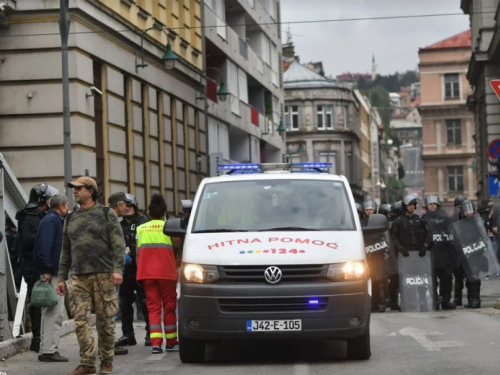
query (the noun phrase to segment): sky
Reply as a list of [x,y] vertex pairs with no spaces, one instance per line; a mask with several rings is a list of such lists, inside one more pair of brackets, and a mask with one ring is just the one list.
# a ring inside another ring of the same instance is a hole
[[290,25],[293,43],[295,44],[295,53],[303,64],[312,61],[322,61],[326,76],[334,77],[345,72],[371,73],[372,53],[375,57],[378,74],[387,74],[418,69],[418,49],[455,35],[470,28],[468,15],[463,15],[460,6],[460,0],[287,0],[281,0],[281,11],[283,35],[283,42],[286,41],[287,22],[339,19],[453,13],[462,13],[458,16],[381,20],[371,20],[340,22],[310,23],[296,23]]

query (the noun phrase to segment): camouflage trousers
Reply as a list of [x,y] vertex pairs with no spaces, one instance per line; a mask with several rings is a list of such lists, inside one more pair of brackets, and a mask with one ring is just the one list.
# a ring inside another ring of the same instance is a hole
[[91,324],[91,313],[94,308],[99,327],[98,336],[99,357],[101,362],[112,362],[114,357],[115,323],[113,318],[117,311],[117,294],[116,289],[111,280],[112,273],[96,273],[94,274],[72,275],[69,282],[70,299],[71,309],[74,317],[76,334],[80,349],[81,364],[88,366],[94,366],[96,360],[95,355],[96,349],[94,335]]

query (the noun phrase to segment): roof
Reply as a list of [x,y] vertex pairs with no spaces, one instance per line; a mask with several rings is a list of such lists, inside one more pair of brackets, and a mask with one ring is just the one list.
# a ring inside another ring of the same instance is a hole
[[293,60],[288,61],[284,60],[282,63],[283,67],[283,72],[286,72],[290,65],[292,64]]
[[421,49],[422,50],[447,49],[456,48],[471,48],[471,31],[470,29],[455,35],[449,38],[443,40]]
[[284,89],[299,88],[312,88],[323,87],[340,88],[344,87],[334,81],[326,78],[314,72],[298,62],[297,60],[294,60],[289,66],[287,70],[284,73]]

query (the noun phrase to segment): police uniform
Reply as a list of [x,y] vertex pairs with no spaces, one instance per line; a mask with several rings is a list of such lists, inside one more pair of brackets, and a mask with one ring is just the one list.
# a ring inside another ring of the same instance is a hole
[[125,267],[123,283],[120,287],[120,306],[122,325],[122,329],[123,337],[118,340],[117,345],[133,345],[136,343],[135,338],[135,334],[133,326],[134,312],[133,305],[136,300],[136,292],[139,299],[140,306],[146,323],[146,329],[147,333],[146,342],[149,343],[149,323],[145,292],[141,285],[136,280],[137,273],[136,252],[136,231],[139,226],[147,222],[147,219],[143,216],[138,214],[134,214],[129,222],[125,219],[121,221],[121,226],[124,234],[126,247],[130,250],[131,263]]
[[[402,256],[406,257],[410,255],[409,252],[418,252],[420,257],[424,257],[427,251],[432,245],[432,237],[430,232],[428,226],[422,218],[415,214],[409,215],[405,213],[397,218],[394,222],[390,230],[391,236],[396,253],[398,257]],[[423,305],[426,300],[426,289],[418,289],[418,297],[416,297],[421,305],[420,309],[426,309],[429,307]],[[417,307],[412,305],[417,303],[417,301],[409,301],[410,305],[402,308],[404,309],[408,308],[413,309]],[[402,272],[400,268],[399,272]]]
[[[46,213],[38,209],[38,206],[29,205],[15,215],[18,222],[18,246],[20,250],[20,255],[21,261],[20,263],[22,276],[27,284],[27,295],[30,299],[34,285],[39,279],[40,275],[34,263],[34,256],[33,252],[38,228],[41,221]],[[31,328],[33,336],[30,348],[31,351],[39,352],[41,329],[41,309],[30,304],[28,309],[31,323]]]

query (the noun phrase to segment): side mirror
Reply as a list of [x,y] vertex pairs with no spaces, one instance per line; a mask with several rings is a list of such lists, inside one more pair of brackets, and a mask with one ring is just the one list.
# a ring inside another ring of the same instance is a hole
[[366,226],[362,228],[363,232],[366,233],[381,233],[386,231],[389,229],[389,225],[388,220],[385,215],[379,214],[373,214],[368,217],[368,221]]
[[173,218],[167,220],[164,226],[163,231],[164,234],[170,237],[173,237],[184,238],[186,233],[185,229],[182,229],[182,219],[180,218]]

